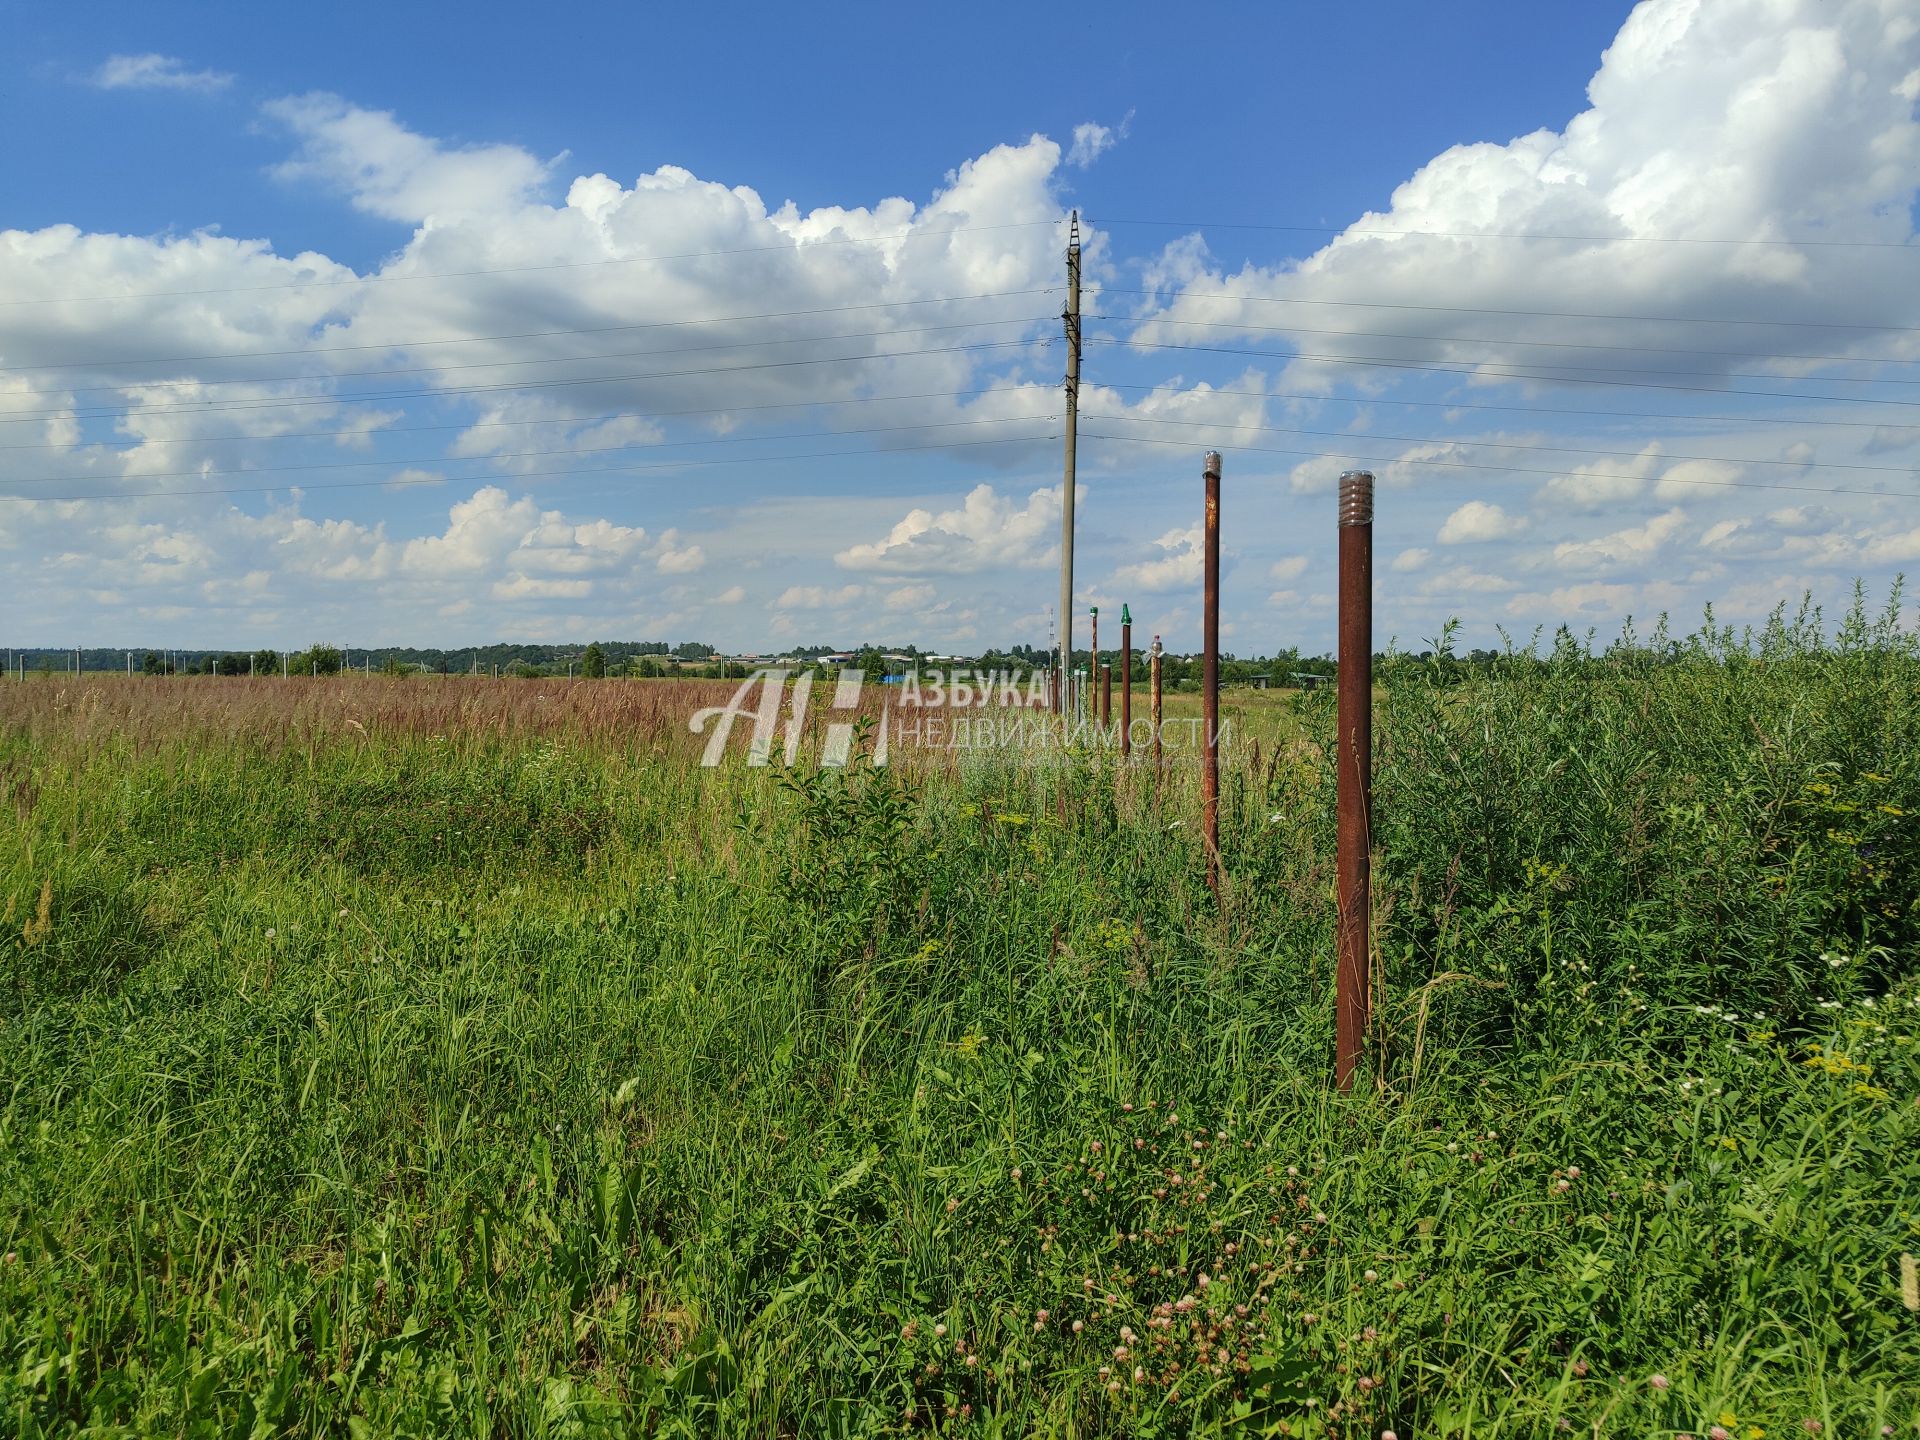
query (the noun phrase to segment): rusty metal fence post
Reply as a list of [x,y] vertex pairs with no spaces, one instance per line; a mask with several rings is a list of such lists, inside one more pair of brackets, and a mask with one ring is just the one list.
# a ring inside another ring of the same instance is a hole
[[1210,450],[1205,457],[1203,644],[1202,706],[1203,710],[1202,824],[1209,886],[1218,894],[1223,880],[1218,831],[1219,631],[1219,550],[1221,455]]
[[1338,490],[1337,781],[1336,895],[1337,906],[1336,1025],[1337,1038],[1336,1083],[1341,1091],[1350,1089],[1363,1055],[1370,1014],[1370,874],[1372,558],[1374,475],[1366,470],[1343,473]]
[[1131,755],[1130,727],[1131,719],[1131,666],[1132,658],[1130,609],[1123,603],[1121,622],[1121,727],[1120,751],[1123,759]]
[[1160,774],[1162,766],[1162,661],[1163,649],[1160,636],[1155,634],[1150,652],[1149,667],[1151,746],[1151,758],[1156,777]]
[[1091,628],[1091,649],[1087,675],[1088,689],[1086,701],[1087,717],[1090,721],[1095,719],[1095,705],[1097,701],[1097,694],[1093,687],[1097,685],[1100,663],[1100,652],[1098,630],[1098,606],[1090,606]]

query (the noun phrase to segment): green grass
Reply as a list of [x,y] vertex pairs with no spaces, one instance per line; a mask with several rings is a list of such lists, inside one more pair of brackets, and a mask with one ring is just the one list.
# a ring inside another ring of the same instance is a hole
[[[1258,698],[1261,749],[1230,753],[1222,824],[1232,883],[1219,906],[1204,887],[1190,775],[973,757],[853,772],[698,770],[672,686],[490,687],[468,681],[34,683],[0,701],[0,1415],[14,1434],[713,1435],[1665,1435],[1917,1432],[1920,1319],[1899,1297],[1899,1255],[1920,1249],[1920,665],[1910,636],[1856,615],[1830,643],[1810,624],[1592,653],[1573,644],[1448,685],[1396,667],[1378,719],[1378,1026],[1363,1089],[1331,1092],[1331,696]],[[616,723],[592,707],[639,688],[673,716]]]

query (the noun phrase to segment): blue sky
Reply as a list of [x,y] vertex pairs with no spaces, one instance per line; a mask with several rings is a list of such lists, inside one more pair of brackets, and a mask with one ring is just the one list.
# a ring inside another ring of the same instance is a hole
[[1564,622],[1611,632],[1625,615],[1751,619],[1808,589],[1831,604],[1861,576],[1880,594],[1920,551],[1911,407],[1920,325],[1911,211],[1920,174],[1920,26],[1893,0],[1649,0],[1647,5],[1200,8],[1122,7],[1052,25],[1025,8],[737,7],[730,12],[335,5],[317,23],[268,6],[1,6],[0,127],[32,140],[0,148],[0,412],[0,633],[19,644],[461,643],[480,639],[701,638],[739,649],[886,639],[947,650],[1045,639],[1057,591],[1060,242],[1068,209],[1086,212],[1089,279],[1078,601],[1132,610],[1176,647],[1197,639],[1199,454],[1226,451],[1227,644],[1243,652],[1331,645],[1332,476],[1358,462],[1380,470],[1380,630],[1414,643],[1457,614],[1470,644]]

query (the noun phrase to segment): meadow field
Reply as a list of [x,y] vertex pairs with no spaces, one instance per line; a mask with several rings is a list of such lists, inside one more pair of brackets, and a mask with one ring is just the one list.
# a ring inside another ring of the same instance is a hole
[[11,1436],[852,1436],[1853,1437],[1920,1434],[1920,1281],[1902,1269],[1920,1229],[1920,650],[1888,613],[1595,648],[1572,641],[1470,670],[1393,666],[1376,718],[1376,1022],[1365,1084],[1333,1092],[1331,694],[1231,696],[1221,824],[1229,883],[1217,902],[1205,884],[1190,759],[1160,774],[1107,753],[907,752],[843,769],[745,765],[745,735],[709,770],[687,719],[732,684],[437,679],[37,679],[0,686],[0,1420]]

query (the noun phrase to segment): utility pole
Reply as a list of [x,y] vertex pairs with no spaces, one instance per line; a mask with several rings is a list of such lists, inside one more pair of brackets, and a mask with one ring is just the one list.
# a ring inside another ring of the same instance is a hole
[[1361,1061],[1370,1018],[1370,877],[1372,554],[1374,475],[1366,470],[1343,473],[1338,488],[1338,570],[1336,791],[1337,807],[1336,852],[1337,958],[1336,965],[1336,1084],[1341,1091],[1349,1090]]
[[1202,820],[1209,886],[1219,895],[1223,884],[1218,832],[1219,628],[1219,543],[1221,455],[1210,450],[1205,457],[1203,640],[1203,666],[1202,687],[1203,719]]
[[1064,677],[1072,668],[1073,564],[1074,560],[1077,439],[1077,410],[1081,352],[1080,297],[1081,255],[1077,209],[1072,215],[1067,255],[1067,299],[1063,319],[1067,350],[1062,507],[1061,590],[1059,613],[1061,617],[1061,670]]

